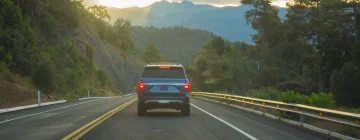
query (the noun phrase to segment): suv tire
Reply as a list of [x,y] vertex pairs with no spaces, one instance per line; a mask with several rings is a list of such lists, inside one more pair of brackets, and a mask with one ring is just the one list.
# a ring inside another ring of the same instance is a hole
[[190,114],[190,105],[184,105],[186,106],[182,107],[181,112],[183,116],[189,116]]
[[146,113],[146,108],[144,108],[144,106],[140,104],[138,104],[137,111],[137,115],[140,116],[144,116]]

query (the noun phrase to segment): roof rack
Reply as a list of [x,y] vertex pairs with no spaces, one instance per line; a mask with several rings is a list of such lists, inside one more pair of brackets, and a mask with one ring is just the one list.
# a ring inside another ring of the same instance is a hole
[[146,65],[149,65],[147,66],[152,65],[156,66],[159,65],[169,65],[182,66],[180,63],[166,62],[152,62]]

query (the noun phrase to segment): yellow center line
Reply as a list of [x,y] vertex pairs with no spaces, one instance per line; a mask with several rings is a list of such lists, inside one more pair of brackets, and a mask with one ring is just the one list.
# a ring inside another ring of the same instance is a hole
[[78,140],[80,138],[95,127],[109,118],[115,114],[119,111],[121,110],[132,103],[136,101],[135,100],[133,101],[130,103],[129,103],[118,110],[114,112],[113,112],[109,115],[103,119],[99,121],[98,122],[87,129],[85,130],[81,133],[72,139],[73,140]]
[[132,103],[138,99],[136,98],[134,99],[133,99],[129,101],[124,104],[123,104],[116,108],[108,112],[96,119],[85,125],[68,135],[61,140],[67,140],[77,134],[81,131],[100,120],[104,118],[110,114],[114,114],[122,109],[128,105]]

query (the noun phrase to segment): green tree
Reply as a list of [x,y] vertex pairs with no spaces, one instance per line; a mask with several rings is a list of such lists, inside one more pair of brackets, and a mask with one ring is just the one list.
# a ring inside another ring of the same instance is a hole
[[129,35],[130,33],[131,24],[130,20],[122,18],[118,18],[115,22],[114,25],[117,30],[116,32],[117,32],[121,33],[125,35]]
[[350,106],[359,106],[360,104],[357,100],[360,100],[360,95],[357,93],[360,89],[358,85],[359,82],[360,84],[360,71],[358,67],[353,63],[349,62],[351,63],[346,63],[340,71],[334,70],[330,79],[330,85],[331,89],[334,93],[337,101],[343,105]]
[[11,71],[21,75],[25,75],[30,73],[32,68],[32,61],[31,57],[36,43],[36,38],[32,30],[27,22],[23,20],[22,16],[21,11],[12,1],[8,0],[2,0],[0,3],[0,7],[1,11],[0,16],[0,46],[3,46],[3,52],[7,56],[0,56],[1,59],[9,59],[9,53],[12,57],[11,62],[7,61],[9,67]]
[[48,93],[54,90],[56,83],[55,79],[56,75],[55,70],[55,66],[50,62],[45,62],[41,64],[35,69],[35,70],[32,76],[33,84],[34,82],[35,87],[45,92],[46,93]]
[[134,44],[130,36],[131,23],[130,20],[121,18],[119,18],[115,21],[114,26],[115,32],[112,38],[111,38],[115,45],[120,47],[124,52],[134,51]]
[[163,60],[163,56],[162,58],[159,48],[155,46],[156,45],[153,42],[149,43],[149,44],[145,50],[143,54],[143,56],[145,63],[155,62],[159,62]]
[[211,40],[212,45],[216,51],[217,54],[219,55],[223,55],[225,48],[224,40],[220,37],[216,37]]
[[97,17],[102,20],[106,19],[110,20],[111,18],[109,14],[108,13],[107,8],[108,7],[99,5],[96,5],[88,7],[88,9],[90,12],[91,13]]

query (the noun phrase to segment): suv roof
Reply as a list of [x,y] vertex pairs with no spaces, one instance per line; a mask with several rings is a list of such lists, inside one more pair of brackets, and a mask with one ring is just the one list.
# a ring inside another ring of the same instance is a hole
[[150,63],[146,65],[146,67],[159,66],[170,66],[175,67],[173,66],[178,67],[183,67],[180,63],[176,63],[166,62],[157,62],[155,63]]

